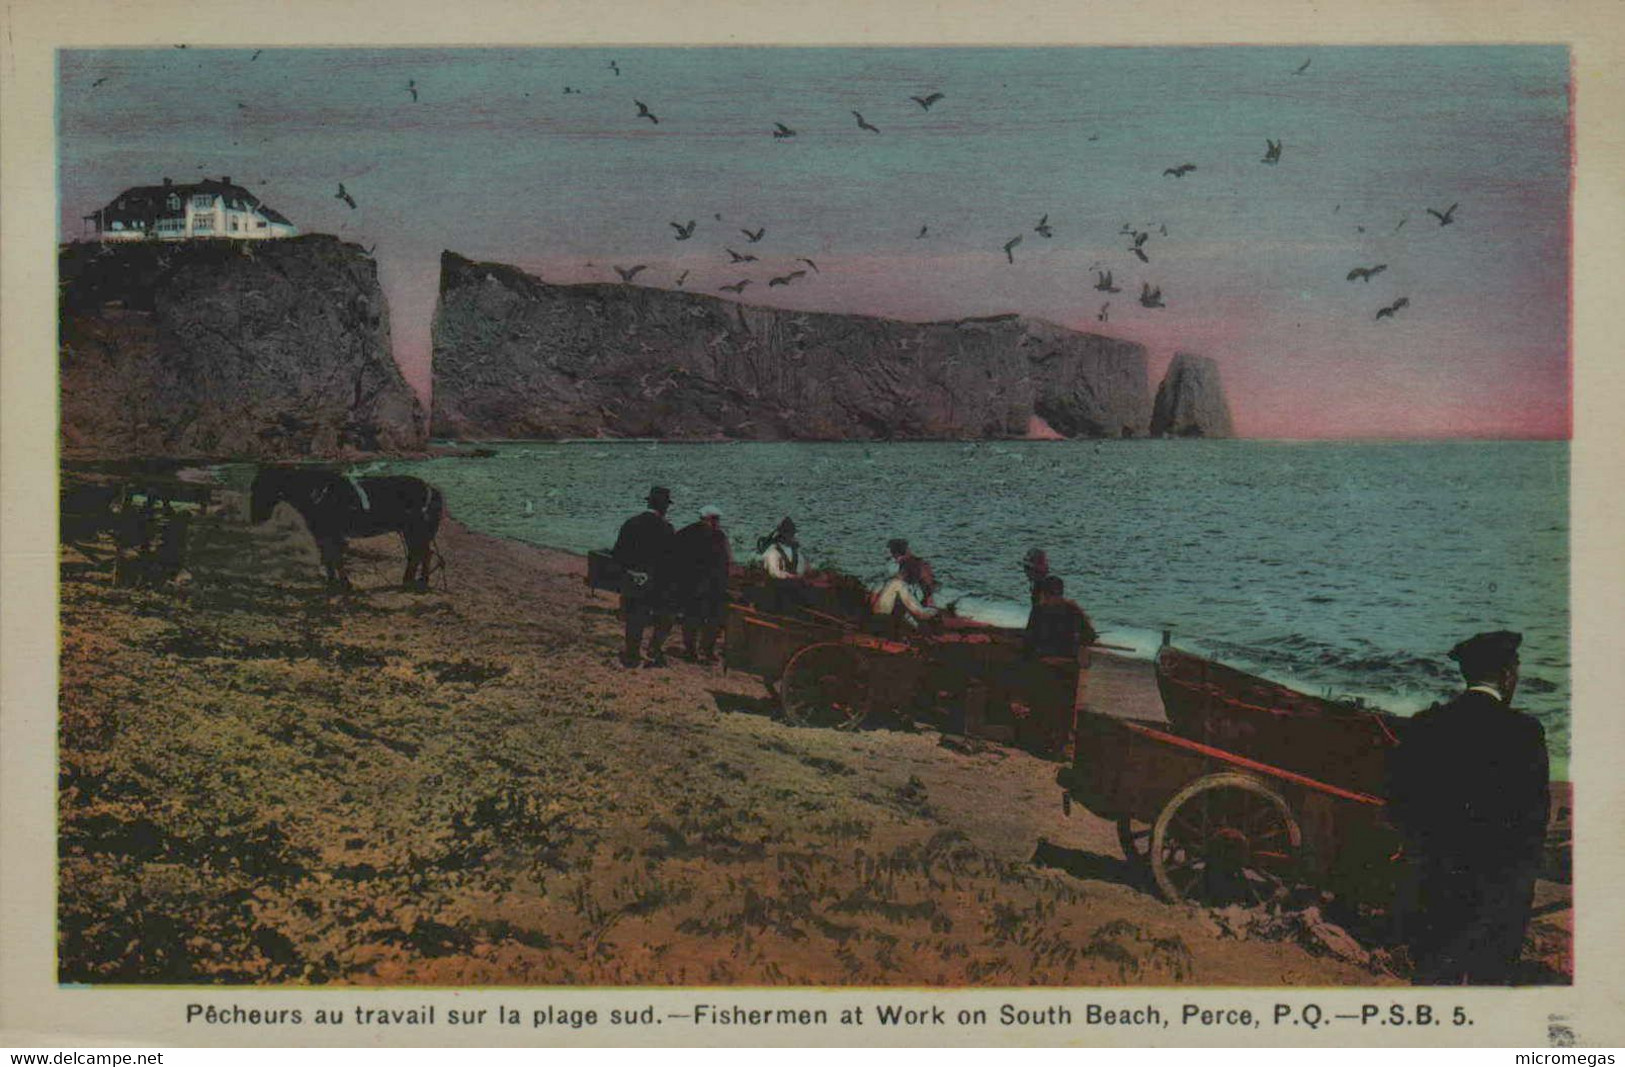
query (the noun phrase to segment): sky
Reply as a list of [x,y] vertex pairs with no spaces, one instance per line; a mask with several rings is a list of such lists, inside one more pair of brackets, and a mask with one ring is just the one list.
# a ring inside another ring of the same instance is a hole
[[[930,321],[1013,312],[1145,344],[1155,383],[1177,350],[1215,359],[1243,437],[1567,437],[1571,430],[1569,53],[1559,47],[1189,48],[123,49],[58,53],[59,228],[63,241],[84,235],[83,217],[131,186],[229,176],[301,227],[373,247],[390,308],[395,356],[409,382],[427,397],[440,252],[513,264],[553,282],[619,281],[614,266],[646,265],[634,283],[733,297],[718,287],[750,278],[744,303]],[[804,256],[819,270],[770,288]],[[1142,285],[1160,287],[1165,308],[1140,306]],[[1098,270],[1111,270],[1120,293],[1097,292]],[[693,237],[679,242],[672,224],[694,220]],[[1369,280],[1347,280],[1350,269],[1381,266]],[[1268,140],[1281,143],[1278,163],[1263,163]],[[1126,231],[1146,234],[1142,264]],[[334,196],[343,181],[355,208]]]

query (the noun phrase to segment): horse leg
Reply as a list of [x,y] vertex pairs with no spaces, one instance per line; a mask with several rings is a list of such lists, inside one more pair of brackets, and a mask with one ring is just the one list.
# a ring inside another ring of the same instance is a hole
[[406,564],[402,582],[402,589],[411,589],[414,572],[420,573],[417,588],[425,588],[427,584],[426,545],[414,540],[408,540],[406,547]]
[[318,545],[325,571],[327,584],[330,589],[336,587],[348,592],[351,587],[344,565],[343,555],[344,543],[341,538],[332,537],[319,540]]

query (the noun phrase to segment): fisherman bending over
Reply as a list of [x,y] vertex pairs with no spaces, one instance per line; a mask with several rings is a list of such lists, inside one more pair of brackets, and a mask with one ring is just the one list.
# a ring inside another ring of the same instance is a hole
[[1549,812],[1549,763],[1541,723],[1509,706],[1518,681],[1520,633],[1500,631],[1478,634],[1458,644],[1449,654],[1460,666],[1467,688],[1458,697],[1412,716],[1390,756],[1389,818],[1401,832],[1414,877],[1415,907],[1403,926],[1414,964],[1413,984],[1509,985],[1523,947],[1536,877],[1540,869]]
[[611,555],[623,570],[621,603],[625,626],[624,644],[620,659],[623,666],[637,668],[644,629],[651,627],[646,666],[665,667],[664,645],[674,624],[672,604],[672,556],[673,528],[664,516],[672,501],[669,489],[657,485],[647,494],[648,509],[626,521],[621,528]]
[[899,537],[888,541],[888,550],[903,579],[917,591],[919,602],[926,607],[933,607],[933,597],[939,587],[929,562],[911,553],[908,541]]

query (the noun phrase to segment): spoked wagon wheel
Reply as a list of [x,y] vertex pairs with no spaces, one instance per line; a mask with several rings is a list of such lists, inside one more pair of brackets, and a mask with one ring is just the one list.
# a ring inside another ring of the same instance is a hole
[[864,649],[836,643],[821,643],[808,646],[795,653],[787,663],[777,687],[784,720],[793,725],[836,727],[842,729],[857,729],[863,724],[868,712],[869,695]]
[[1205,776],[1185,786],[1163,807],[1151,835],[1150,862],[1155,883],[1167,899],[1174,902],[1196,899],[1252,905],[1268,900],[1294,879],[1302,847],[1301,829],[1285,799],[1267,785],[1246,774],[1228,773]]
[[1150,844],[1153,831],[1151,827],[1136,828],[1132,820],[1126,816],[1120,816],[1116,823],[1118,839],[1126,860],[1138,872],[1143,872],[1149,866]]

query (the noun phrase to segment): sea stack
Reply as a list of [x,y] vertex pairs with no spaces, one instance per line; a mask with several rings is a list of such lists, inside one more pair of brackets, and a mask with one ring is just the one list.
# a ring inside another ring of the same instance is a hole
[[1185,437],[1230,438],[1235,436],[1232,418],[1220,378],[1218,366],[1211,358],[1180,352],[1174,356],[1157,391],[1153,406],[1149,430],[1152,437]]

